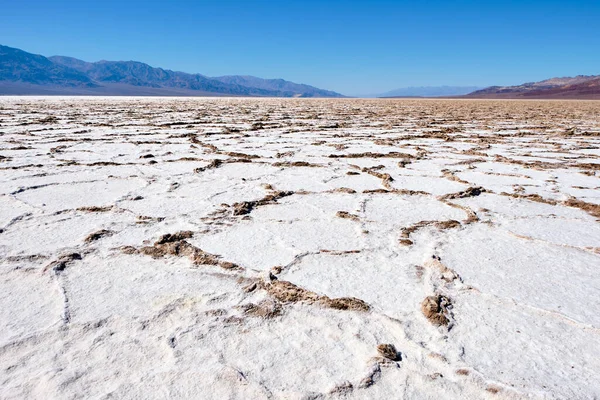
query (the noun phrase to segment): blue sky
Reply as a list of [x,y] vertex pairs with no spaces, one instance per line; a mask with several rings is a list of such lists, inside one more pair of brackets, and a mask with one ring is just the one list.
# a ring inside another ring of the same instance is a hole
[[570,76],[580,74],[600,74],[600,0],[590,1],[450,1],[343,1],[339,0],[321,1],[166,1],[0,0],[0,43],[43,55],[68,55],[88,61],[107,60],[135,60],[165,68],[208,75],[246,74],[269,78],[279,77],[352,95],[378,93],[400,87],[412,86],[516,84],[556,76]]

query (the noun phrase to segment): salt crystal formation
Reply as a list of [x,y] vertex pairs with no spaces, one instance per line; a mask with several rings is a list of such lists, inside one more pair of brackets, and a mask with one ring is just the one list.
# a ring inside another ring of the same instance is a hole
[[0,399],[126,398],[303,399],[313,398],[580,399],[600,397],[600,102],[571,101],[366,100],[122,98],[24,98],[0,97]]

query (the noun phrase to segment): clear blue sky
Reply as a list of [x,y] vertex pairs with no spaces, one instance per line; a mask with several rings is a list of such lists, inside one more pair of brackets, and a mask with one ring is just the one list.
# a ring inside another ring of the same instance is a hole
[[68,55],[88,61],[107,60],[137,60],[159,67],[208,75],[246,74],[269,78],[279,77],[353,95],[375,93],[408,86],[516,84],[550,77],[583,74],[600,74],[600,0],[586,1],[523,0],[519,1],[406,1],[296,0],[280,1],[222,1],[0,0],[0,43],[43,55]]

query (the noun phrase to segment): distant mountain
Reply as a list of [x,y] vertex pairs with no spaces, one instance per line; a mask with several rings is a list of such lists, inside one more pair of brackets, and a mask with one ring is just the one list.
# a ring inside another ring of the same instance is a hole
[[117,84],[138,87],[161,89],[173,89],[232,95],[263,96],[275,96],[292,97],[294,93],[284,93],[279,91],[258,89],[235,84],[227,84],[204,76],[200,74],[190,74],[152,67],[144,63],[132,61],[101,61],[93,63],[89,63],[69,57],[55,56],[48,59],[52,62],[81,72],[99,84]]
[[600,75],[590,76],[581,75],[574,77],[569,77],[553,78],[537,82],[531,82],[520,85],[512,86],[493,86],[473,92],[464,97],[479,98],[519,98],[542,99],[600,99]]
[[455,96],[464,95],[480,89],[482,87],[472,86],[433,86],[431,87],[409,87],[396,89],[376,96],[377,97],[432,97]]
[[0,81],[18,82],[22,82],[39,85],[52,84],[68,87],[94,87],[95,85],[89,77],[78,71],[63,65],[59,65],[54,63],[45,57],[25,52],[21,50],[0,45]]
[[227,76],[215,77],[211,78],[227,84],[235,84],[247,87],[255,88],[259,89],[279,91],[293,93],[302,93],[309,96],[306,97],[339,97],[338,93],[332,91],[328,91],[304,84],[298,84],[280,79],[266,79],[250,76],[241,76],[236,75],[232,76]]
[[161,95],[196,96],[203,95],[258,96],[289,97],[343,97],[341,94],[279,79],[269,80],[245,76],[236,76],[212,78],[199,74],[191,74],[152,67],[144,63],[133,61],[101,61],[92,63],[65,56],[46,57],[25,52],[21,50],[0,45],[0,94],[46,94],[89,95],[93,94],[104,95]]

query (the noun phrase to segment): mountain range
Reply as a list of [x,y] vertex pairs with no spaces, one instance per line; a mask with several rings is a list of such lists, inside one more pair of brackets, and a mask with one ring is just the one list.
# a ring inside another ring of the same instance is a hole
[[[211,77],[200,74],[192,74],[158,68],[136,61],[109,61],[87,62],[72,57],[60,56],[45,57],[14,48],[0,45],[0,95],[121,95],[154,96],[252,96],[277,97],[346,97],[341,94],[307,85],[294,83],[281,79],[264,79],[252,76],[238,75]],[[469,86],[412,87],[398,89],[371,97],[455,97],[478,98],[555,99],[600,99],[600,75],[581,75],[574,77],[552,78],[537,82],[530,82],[514,86],[492,86],[485,88]]]
[[465,95],[484,88],[480,87],[474,86],[425,86],[423,87],[406,87],[397,89],[374,96],[375,97],[432,97],[455,96]]
[[46,57],[26,52],[22,50],[0,45],[0,94],[21,95],[19,94],[109,95],[206,96],[259,96],[282,97],[344,97],[338,93],[303,84],[298,84],[280,79],[265,79],[249,76],[232,76],[210,77],[199,74],[192,74],[153,67],[144,63],[133,61],[109,61],[87,62],[75,58],[63,56]]
[[494,98],[539,99],[600,99],[600,75],[581,75],[574,77],[569,77],[553,78],[537,82],[531,82],[513,86],[493,86],[473,92],[464,97],[477,98]]

